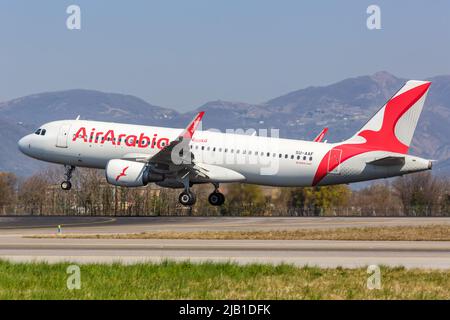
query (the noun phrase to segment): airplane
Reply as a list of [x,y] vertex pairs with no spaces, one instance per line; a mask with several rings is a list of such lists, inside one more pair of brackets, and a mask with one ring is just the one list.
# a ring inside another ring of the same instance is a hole
[[219,184],[233,182],[286,187],[319,186],[350,183],[397,176],[432,169],[432,161],[407,154],[431,83],[426,81],[410,80],[358,131],[349,139],[336,143],[306,141],[263,136],[224,133],[208,130],[196,130],[205,113],[200,111],[184,130],[180,129],[83,120],[65,120],[46,123],[34,132],[20,139],[18,146],[21,152],[35,159],[65,165],[65,178],[61,185],[62,190],[70,190],[72,173],[76,167],[104,168],[107,182],[113,185],[127,187],[141,187],[153,182],[162,187],[183,189],[179,196],[179,202],[185,206],[192,206],[196,201],[196,196],[191,188],[194,184],[209,183],[215,188],[208,198],[210,205],[219,206],[225,202],[225,197],[219,190]]

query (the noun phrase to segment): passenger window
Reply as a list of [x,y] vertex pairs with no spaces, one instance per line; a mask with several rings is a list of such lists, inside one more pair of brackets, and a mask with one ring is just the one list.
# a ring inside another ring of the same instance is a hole
[[285,159],[289,158],[288,157],[287,153],[286,155],[285,153]]
[[312,159],[314,158],[310,157],[309,160],[312,161]]
[[282,154],[279,154],[279,158],[282,158]]
[[297,160],[300,160],[300,156],[297,156]]
[[202,146],[201,148],[202,152],[204,150],[204,146]]
[[294,155],[291,155],[291,159],[294,159]]

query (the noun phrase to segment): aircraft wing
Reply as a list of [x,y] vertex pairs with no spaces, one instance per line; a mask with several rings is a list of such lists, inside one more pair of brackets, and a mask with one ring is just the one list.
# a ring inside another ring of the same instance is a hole
[[175,139],[153,156],[145,154],[135,153],[130,153],[123,156],[122,159],[148,163],[154,171],[172,175],[173,176],[183,176],[187,174],[194,180],[201,182],[236,182],[245,180],[244,176],[236,171],[219,166],[195,162],[189,144],[205,112],[199,112],[182,133]]
[[[195,117],[178,137],[163,148],[159,152],[149,159],[149,163],[174,164],[178,165],[182,164],[188,160],[192,160],[190,152],[189,144],[205,112],[201,111]],[[173,150],[177,147],[178,150]]]
[[328,131],[328,127],[325,127],[314,139],[313,141],[316,142],[322,142],[323,139]]
[[126,160],[134,161],[139,162],[147,162],[151,159],[151,155],[147,154],[139,153],[128,153],[121,157],[121,159]]
[[235,182],[244,181],[246,178],[241,174],[233,170],[215,165],[211,165],[202,163],[197,163],[192,166],[189,170],[192,174],[193,178],[199,181],[210,182]]

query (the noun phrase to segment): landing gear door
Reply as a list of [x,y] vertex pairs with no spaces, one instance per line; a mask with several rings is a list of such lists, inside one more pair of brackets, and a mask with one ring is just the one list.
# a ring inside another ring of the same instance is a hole
[[340,169],[342,150],[340,149],[332,149],[329,154],[328,165],[328,173],[335,174],[340,174]]
[[68,141],[70,126],[72,125],[68,124],[63,124],[60,128],[58,134],[56,143],[56,147],[65,148],[69,147],[68,146]]

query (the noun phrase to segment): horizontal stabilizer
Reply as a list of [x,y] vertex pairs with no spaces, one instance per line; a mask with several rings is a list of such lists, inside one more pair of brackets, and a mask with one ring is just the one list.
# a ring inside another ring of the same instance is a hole
[[389,156],[385,157],[374,160],[367,162],[369,164],[380,166],[386,166],[403,165],[405,162],[405,157],[404,157]]

